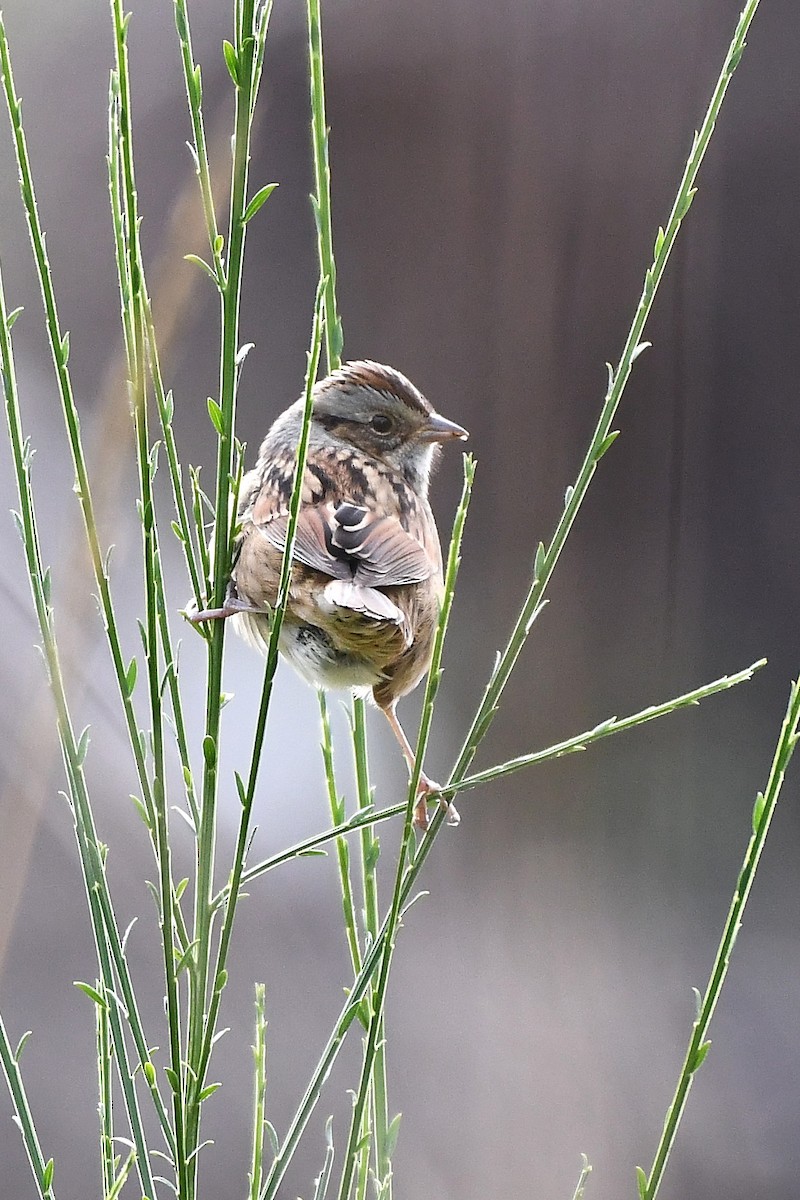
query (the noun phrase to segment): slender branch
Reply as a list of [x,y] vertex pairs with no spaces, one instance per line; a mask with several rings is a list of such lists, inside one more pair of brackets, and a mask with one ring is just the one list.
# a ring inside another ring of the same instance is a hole
[[19,1053],[13,1050],[1,1015],[0,1018],[0,1060],[14,1107],[16,1123],[21,1132],[26,1153],[37,1190],[41,1200],[56,1200],[55,1192],[52,1185],[53,1171],[53,1160],[45,1161],[36,1131],[19,1065]]
[[611,717],[589,730],[540,751],[522,756],[466,777],[457,785],[449,785],[441,790],[443,795],[448,795],[500,779],[526,767],[585,750],[587,746],[606,737],[626,731],[684,708],[698,704],[705,698],[750,680],[756,671],[766,664],[766,659],[760,659],[749,667],[732,675],[727,675],[664,703],[647,707],[639,712],[623,719]]
[[311,341],[306,370],[304,416],[299,440],[277,600],[272,615],[264,678],[247,785],[237,775],[236,784],[242,810],[223,923],[214,970],[214,987],[195,1069],[195,1090],[202,1089],[212,1047],[221,996],[227,977],[226,966],[250,834],[250,823],[275,673],[277,668],[280,636],[289,593],[292,557],[298,520],[310,431],[313,386],[317,375],[323,335],[323,280],[317,290]]
[[731,78],[742,56],[746,34],[758,5],[758,0],[749,0],[741,15],[700,129],[695,135],[689,157],[665,229],[659,229],[655,242],[653,262],[645,273],[642,294],[616,369],[609,364],[609,385],[597,425],[574,485],[567,489],[564,509],[548,548],[540,544],[536,556],[533,580],[505,649],[499,656],[448,782],[451,794],[466,776],[478,745],[485,735],[497,711],[502,693],[525,643],[532,624],[544,604],[544,594],[599,463],[618,434],[611,428],[634,362],[647,344],[640,340],[680,227],[695,194],[698,174]]
[[254,1059],[254,1117],[252,1153],[249,1179],[250,1185],[250,1200],[257,1200],[262,1183],[263,1173],[263,1156],[266,1113],[266,1041],[265,984],[256,984],[256,1028],[255,1043],[252,1048]]
[[731,956],[772,818],[776,808],[787,769],[799,737],[800,715],[800,681],[792,685],[787,708],[764,792],[757,795],[752,814],[752,833],[737,880],[728,915],[702,1001],[697,992],[698,1009],[686,1055],[648,1177],[639,1167],[637,1173],[641,1200],[655,1200],[680,1123],[695,1073],[704,1061],[711,1044],[707,1039],[708,1030],[728,969]]

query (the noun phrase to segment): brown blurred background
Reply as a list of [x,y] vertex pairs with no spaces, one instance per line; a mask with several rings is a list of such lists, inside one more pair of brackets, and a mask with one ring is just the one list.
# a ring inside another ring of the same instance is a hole
[[[766,777],[791,678],[800,668],[798,536],[798,193],[800,25],[790,0],[773,0],[759,11],[646,336],[655,344],[637,364],[617,423],[623,432],[601,469],[479,763],[489,765],[768,657],[771,663],[751,684],[656,725],[461,799],[462,828],[443,833],[400,942],[388,1015],[392,1107],[405,1113],[396,1160],[396,1194],[406,1200],[571,1197],[584,1150],[594,1165],[591,1200],[634,1194],[633,1164],[649,1165],[693,1020],[692,984],[703,988],[747,838],[753,796]],[[487,7],[472,0],[343,0],[325,10],[336,246],[347,357],[372,356],[405,370],[442,412],[468,426],[479,465],[430,769],[445,774],[526,587],[537,540],[548,539],[580,460],[640,291],[641,279],[738,16],[740,0],[510,0]],[[23,1063],[42,1139],[62,1196],[98,1194],[92,1007],[70,981],[94,978],[93,955],[59,760],[16,534],[10,518],[0,522],[5,630],[0,693],[0,1004],[13,1036],[34,1029]],[[6,15],[79,406],[96,471],[125,644],[136,651],[137,541],[105,174],[105,102],[112,49],[107,6],[98,0],[11,0]],[[794,1198],[800,1161],[797,771],[779,811],[662,1195],[750,1200]],[[153,868],[127,793],[135,788],[89,580],[6,128],[0,137],[0,240],[9,304],[27,309],[14,332],[47,557],[53,564],[77,724],[93,724],[89,769],[122,924],[139,915],[129,946],[150,1029],[159,1029],[161,985],[154,912],[142,880]],[[333,861],[310,858],[258,882],[242,910],[222,1024],[231,1026],[211,1073],[226,1085],[209,1105],[204,1196],[243,1195],[250,1133],[252,980],[268,983],[270,1119],[284,1130],[349,982]],[[169,0],[136,0],[130,35],[143,233],[184,460],[212,466],[214,448],[204,400],[216,390],[216,312],[211,286],[181,255],[202,250],[176,38]],[[251,447],[301,386],[315,278],[302,4],[275,4],[252,181],[282,184],[249,232],[242,338],[256,343],[243,372],[240,431]],[[259,804],[259,854],[326,824],[314,695],[284,671]],[[207,121],[224,164],[231,95],[219,44],[228,33],[227,7],[193,0],[193,35],[204,78]],[[323,1159],[323,1117],[333,1110],[340,1153],[359,1059],[355,1039],[333,1076],[284,1193],[307,1196]],[[231,763],[247,751],[261,669],[246,647],[231,644],[226,679]],[[0,1095],[0,1198],[34,1194],[8,1099]],[[381,802],[401,795],[403,763],[376,720],[372,749]],[[459,487],[458,456],[450,454],[435,485],[435,506],[446,531]],[[200,640],[185,635],[182,679],[201,704]],[[170,546],[175,621],[188,587]],[[2,449],[1,503],[14,504],[8,449]],[[238,803],[229,795],[221,817],[230,843]],[[175,830],[188,867],[189,839]]]

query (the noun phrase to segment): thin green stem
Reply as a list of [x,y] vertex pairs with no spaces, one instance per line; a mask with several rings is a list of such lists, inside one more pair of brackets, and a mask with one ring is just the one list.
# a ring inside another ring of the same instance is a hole
[[[176,974],[174,896],[171,863],[163,729],[164,723],[160,669],[159,638],[169,631],[159,624],[158,592],[163,588],[153,490],[157,449],[150,446],[147,403],[148,343],[144,272],[139,235],[140,225],[134,163],[130,79],[127,46],[127,19],[123,14],[122,0],[111,0],[115,39],[116,72],[118,87],[118,145],[110,147],[112,162],[116,153],[121,180],[122,243],[126,265],[121,265],[120,284],[124,310],[127,292],[129,316],[123,322],[127,343],[139,483],[144,577],[145,619],[143,634],[150,711],[153,766],[152,791],[156,856],[158,867],[160,923],[166,994],[167,1021],[170,1049],[170,1079],[173,1110],[175,1166],[179,1196],[188,1195],[187,1148],[185,1137],[185,1088],[181,1036],[181,1017]],[[149,362],[158,364],[153,337]]]
[[237,841],[214,972],[214,986],[196,1065],[194,1084],[196,1092],[202,1089],[213,1042],[221,997],[227,978],[226,961],[232,935],[250,832],[251,817],[275,673],[277,668],[280,636],[289,593],[292,558],[300,506],[310,432],[313,387],[318,370],[323,334],[323,280],[317,290],[311,341],[306,371],[304,415],[298,446],[277,601],[273,610],[266,659],[265,674],[255,732],[247,785],[237,776],[236,785],[242,807]]
[[212,255],[214,269],[220,289],[225,286],[225,270],[222,256],[223,242],[218,228],[211,181],[211,174],[202,108],[202,83],[200,66],[194,62],[186,0],[175,0],[174,7],[175,20],[181,49],[181,57],[193,134],[192,152],[200,188],[207,235]]
[[593,728],[540,751],[525,755],[465,777],[460,783],[442,788],[442,794],[446,796],[488,783],[507,776],[526,767],[582,751],[589,745],[606,737],[623,732],[687,707],[699,704],[705,698],[750,680],[756,671],[766,664],[766,659],[760,659],[749,667],[730,676],[725,676],[659,705],[654,705],[623,719],[612,717],[608,718]]
[[[254,25],[254,0],[237,2],[232,58],[235,62],[235,109],[229,215],[228,250],[221,300],[222,326],[219,395],[222,428],[218,438],[217,455],[212,591],[215,605],[222,605],[230,568],[232,529],[235,515],[233,491],[235,414],[239,366],[239,315],[245,239],[245,215],[253,109],[255,98],[256,32]],[[212,961],[213,894],[222,672],[225,622],[214,622],[208,644],[203,786],[197,844],[194,931],[197,948],[190,1000],[188,1052],[192,1081],[187,1127],[187,1144],[198,1145],[202,1081],[211,1039],[208,1035],[226,977],[222,971],[213,975],[209,999],[209,968]],[[197,1157],[192,1158],[189,1200],[194,1196]],[[259,35],[266,38],[266,22]]]
[[638,1170],[641,1200],[655,1200],[680,1123],[694,1076],[704,1060],[711,1044],[707,1039],[708,1030],[728,969],[731,956],[772,818],[776,808],[787,769],[799,737],[800,715],[800,681],[792,685],[786,712],[776,747],[766,787],[756,798],[752,818],[752,833],[737,880],[727,918],[702,1001],[697,992],[698,1010],[683,1065],[648,1177]]
[[256,1028],[255,1043],[252,1048],[254,1057],[254,1115],[253,1140],[250,1175],[250,1200],[257,1200],[262,1183],[263,1171],[263,1157],[266,1111],[266,1026],[265,998],[266,992],[264,984],[256,984]]
[[[115,1168],[111,1048],[107,997],[103,997],[106,1003],[95,1005],[98,1078],[98,1110],[100,1121],[100,1151],[103,1194],[104,1200],[111,1192],[114,1184]],[[102,997],[102,981],[97,981],[96,985],[98,992]]]
[[13,1050],[0,1015],[0,1060],[14,1107],[16,1121],[21,1132],[26,1153],[37,1190],[41,1200],[55,1200],[55,1192],[52,1185],[53,1167],[52,1160],[45,1161],[36,1131],[19,1065],[18,1053]]
[[[413,816],[424,756],[427,746],[437,694],[441,678],[441,662],[460,560],[460,547],[474,478],[475,464],[470,455],[463,457],[464,479],[461,498],[455,517],[446,566],[443,597],[426,686],[421,719],[415,754],[415,764],[410,778],[401,846],[398,854],[392,898],[377,981],[372,991],[370,1024],[367,1035],[361,1078],[354,1105],[349,1138],[344,1161],[338,1200],[348,1200],[357,1158],[358,1137],[369,1088],[382,1036],[384,1008],[396,936],[402,912],[404,884],[413,867],[412,851],[414,846]],[[391,1170],[387,1159],[378,1181],[391,1180]]]
[[645,346],[641,337],[680,227],[696,192],[695,183],[729,83],[744,50],[746,35],[759,1],[749,0],[742,13],[699,132],[695,134],[692,147],[667,224],[656,236],[653,262],[646,272],[641,297],[616,369],[609,364],[609,385],[598,422],[574,485],[567,489],[564,509],[548,548],[541,545],[536,555],[533,580],[505,649],[499,656],[448,782],[451,794],[466,775],[478,746],[485,735],[497,711],[502,693],[524,645],[533,622],[543,606],[544,594],[599,463],[616,437],[611,428],[635,359]]
[[334,255],[330,190],[329,135],[326,117],[320,0],[308,0],[307,7],[309,43],[309,67],[312,143],[315,179],[315,194],[312,199],[318,238],[318,254],[321,276],[327,279],[325,292],[326,354],[328,373],[340,367],[343,347],[342,323],[338,313],[336,293],[336,268]]
[[[374,1143],[376,1176],[380,1181],[390,1175],[387,1151],[388,1126],[389,1122],[385,1022],[383,1016],[379,1022],[375,1055],[369,1081],[370,1085],[372,1120],[372,1138],[367,1137],[370,1128],[366,1109],[363,1114],[357,1143],[361,1148],[359,1152],[361,1160],[356,1195],[359,1199],[363,1196],[368,1176],[370,1141]],[[361,864],[361,878],[366,936],[371,942],[376,938],[380,923],[378,900],[377,864],[381,846],[371,827],[364,825],[360,832]],[[366,704],[362,697],[353,696],[352,732],[359,812],[372,810],[372,791],[369,780],[366,719]],[[354,964],[354,974],[358,974],[358,964]]]
[[[343,835],[336,838],[336,850],[346,936],[354,975],[358,975],[361,965],[361,954],[350,870],[349,844]],[[345,815],[344,799],[338,796],[335,777],[331,731],[326,696],[324,689],[318,689],[318,696],[322,733],[322,754],[331,818],[335,827],[343,823]]]
[[592,1167],[589,1162],[587,1157],[584,1153],[582,1156],[582,1168],[573,1196],[573,1200],[583,1200],[585,1192],[585,1186],[589,1176],[592,1171]]
[[[118,942],[119,937],[105,877],[104,859],[94,824],[83,768],[83,763],[88,745],[88,731],[76,739],[64,688],[50,602],[50,577],[43,567],[30,476],[30,450],[23,435],[4,289],[0,272],[0,351],[7,420],[20,507],[19,526],[25,553],[26,566],[42,642],[42,648],[56,710],[57,728],[65,766],[82,873],[86,890],[101,977],[106,992],[114,992],[113,971],[103,910]],[[149,1200],[156,1200],[145,1137],[118,1005],[114,1002],[110,1007],[110,1026],[119,1075],[136,1151],[137,1167],[143,1191]],[[7,93],[13,95],[5,31],[0,17],[0,50]]]
[[130,743],[135,762],[145,808],[152,820],[152,801],[144,754],[139,737],[137,720],[127,685],[127,667],[124,661],[115,615],[106,560],[100,545],[77,413],[68,366],[69,338],[61,329],[44,235],[39,218],[31,168],[21,116],[21,102],[16,93],[4,23],[0,16],[0,64],[6,101],[11,123],[24,209],[39,281],[46,321],[46,330],[54,366],[75,475],[74,489],[79,499],[106,634]]
[[[459,792],[487,783],[528,766],[548,761],[581,751],[594,742],[695,704],[712,695],[749,680],[767,661],[762,659],[734,675],[726,676],[664,703],[649,707],[624,719],[610,718],[591,729],[529,755],[525,755],[466,777],[458,786]],[[310,837],[255,865],[243,873],[241,883],[244,887],[260,876],[275,868],[352,831],[394,818],[405,812],[406,803],[357,814],[325,831]],[[455,792],[456,788],[442,788],[442,794],[446,796]]]

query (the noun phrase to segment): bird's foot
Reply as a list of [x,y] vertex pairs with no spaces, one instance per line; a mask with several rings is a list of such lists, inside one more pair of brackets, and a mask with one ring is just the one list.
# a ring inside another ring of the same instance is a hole
[[430,779],[423,774],[420,778],[417,790],[417,801],[414,808],[413,824],[422,831],[427,831],[429,825],[428,810],[428,799],[438,794],[439,804],[447,813],[447,824],[454,827],[459,825],[461,818],[454,804],[441,794],[441,785]]
[[213,620],[223,620],[240,613],[263,615],[263,610],[240,598],[232,582],[228,587],[223,606],[219,608],[198,610],[194,602],[187,606],[184,614],[191,623],[198,624]]

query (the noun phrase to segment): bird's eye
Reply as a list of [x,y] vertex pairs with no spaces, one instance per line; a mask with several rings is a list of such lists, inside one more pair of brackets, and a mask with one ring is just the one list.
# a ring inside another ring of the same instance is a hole
[[370,421],[370,427],[377,433],[383,435],[388,434],[393,428],[393,422],[390,417],[382,413],[378,413],[373,416]]

